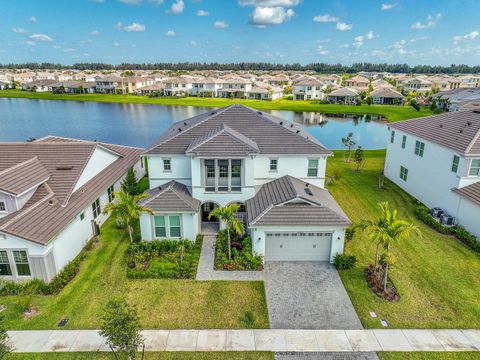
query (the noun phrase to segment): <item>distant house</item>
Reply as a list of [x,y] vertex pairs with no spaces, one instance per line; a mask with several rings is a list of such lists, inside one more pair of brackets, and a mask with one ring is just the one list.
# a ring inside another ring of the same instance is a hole
[[359,91],[368,91],[370,80],[364,76],[358,75],[346,80],[345,81],[345,87],[349,88],[353,88]]
[[160,82],[156,82],[156,83],[142,87],[138,88],[137,91],[137,95],[146,95],[157,94],[161,96],[163,96],[166,85],[164,83]]
[[256,83],[248,93],[247,96],[248,99],[263,100],[274,100],[283,97],[283,89],[277,86],[260,83]]
[[115,76],[106,76],[104,77],[99,78],[95,80],[96,87],[96,91],[100,93],[113,94],[114,94],[121,89],[122,78]]
[[455,77],[451,77],[439,76],[437,77],[429,77],[429,80],[432,84],[432,89],[435,89],[439,91],[448,91],[460,88],[461,82],[461,80]]
[[402,104],[404,100],[404,96],[400,93],[391,87],[385,87],[381,86],[374,89],[370,94],[372,98],[372,102],[375,104],[389,105],[393,105]]
[[163,81],[166,86],[164,92],[166,96],[187,96],[191,94],[193,86],[194,79],[190,76],[181,76],[177,77],[171,78]]
[[462,111],[409,120],[391,124],[384,173],[388,178],[410,194],[429,207],[439,207],[454,218],[455,222],[461,224],[480,240],[480,111]]
[[57,82],[48,86],[54,93],[77,94],[96,93],[96,82],[68,81],[62,82]]
[[217,91],[218,97],[227,98],[246,98],[248,93],[252,88],[252,81],[240,78],[234,78],[228,77],[230,78],[218,79],[221,86]]
[[52,87],[52,85],[57,83],[59,81],[53,80],[38,80],[22,84],[21,86],[22,90],[30,91],[35,92],[45,92],[52,91],[51,85]]
[[88,241],[94,236],[98,225],[102,224],[108,217],[101,212],[105,206],[113,200],[113,192],[120,190],[120,182],[128,169],[133,166],[137,172],[137,176],[142,177],[145,173],[140,159],[141,149],[108,144],[49,136],[32,142],[0,142],[0,278],[4,280],[22,281],[34,278],[41,279],[48,282],[63,269],[66,264],[76,257]]
[[316,78],[312,77],[304,77],[297,80],[293,83],[293,100],[323,100],[325,95],[324,91],[327,87],[326,83]]
[[5,90],[11,88],[11,86],[12,86],[10,81],[0,80],[0,90]]
[[121,92],[129,94],[133,93],[137,93],[137,90],[141,88],[147,86],[152,85],[154,84],[154,80],[150,78],[146,77],[132,76],[133,77],[129,77],[121,78],[120,86]]
[[464,75],[457,78],[461,81],[460,86],[462,88],[476,88],[480,87],[480,74],[476,74],[472,75]]
[[432,90],[432,82],[422,77],[416,77],[408,79],[402,82],[402,88],[404,93],[414,92],[419,93],[424,93]]
[[480,88],[459,88],[461,89],[450,90],[452,91],[438,93],[433,95],[431,98],[437,101],[437,106],[441,109],[452,111],[459,111],[465,103],[473,101],[478,103],[480,100]]
[[218,91],[221,87],[220,81],[213,79],[215,78],[207,77],[205,78],[198,78],[193,81],[192,86],[191,95],[195,96],[206,97],[215,97],[218,95]]
[[352,88],[340,88],[336,90],[335,90],[330,93],[329,93],[327,98],[330,103],[339,104],[357,104],[360,100],[359,92]]

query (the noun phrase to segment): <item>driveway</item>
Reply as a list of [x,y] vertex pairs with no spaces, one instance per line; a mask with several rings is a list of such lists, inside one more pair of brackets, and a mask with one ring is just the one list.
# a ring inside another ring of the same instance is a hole
[[336,270],[331,264],[324,262],[266,262],[265,267],[265,283],[270,326],[277,329],[362,329],[361,323],[356,313]]

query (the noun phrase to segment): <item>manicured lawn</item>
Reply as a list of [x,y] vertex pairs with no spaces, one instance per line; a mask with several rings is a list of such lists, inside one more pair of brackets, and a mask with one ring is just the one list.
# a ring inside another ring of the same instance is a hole
[[[386,318],[392,327],[401,328],[480,328],[480,303],[479,299],[480,279],[480,260],[479,256],[455,239],[449,236],[439,234],[416,219],[414,213],[414,204],[412,198],[392,183],[386,180],[384,190],[378,190],[378,179],[384,163],[384,151],[369,151],[365,169],[359,173],[352,171],[353,164],[344,164],[342,152],[335,152],[336,156],[329,159],[327,173],[331,173],[335,169],[342,170],[342,179],[333,185],[327,186],[353,222],[366,218],[373,219],[379,214],[377,203],[386,200],[399,211],[399,217],[413,221],[423,233],[423,238],[413,237],[402,243],[393,247],[393,252],[397,258],[397,262],[391,272],[391,276],[402,297],[398,303],[388,303],[374,295],[366,285],[364,274],[364,267],[373,261],[375,249],[364,234],[356,234],[353,240],[346,244],[346,252],[357,256],[359,262],[353,270],[340,273],[341,277],[351,299],[365,327],[370,328],[381,327],[379,319]],[[379,317],[375,320],[369,316],[369,311],[375,311]]]
[[[188,352],[145,352],[145,360],[222,360],[227,358],[233,360],[274,360],[274,353],[266,352]],[[12,354],[9,358],[16,360],[80,360],[88,360],[92,359],[97,360],[103,360],[114,359],[113,354],[104,352],[90,352],[84,353],[78,352],[76,353],[26,353],[22,354],[18,353]],[[141,358],[139,354],[138,359]]]
[[101,240],[97,249],[89,254],[76,278],[57,296],[36,296],[33,303],[39,308],[39,314],[28,320],[23,319],[18,307],[16,297],[8,297],[0,298],[0,303],[8,306],[4,312],[7,329],[54,329],[61,318],[69,318],[66,329],[91,329],[98,328],[100,324],[99,319],[102,307],[109,298],[117,294],[125,294],[131,304],[136,305],[143,328],[242,328],[249,327],[245,320],[245,314],[250,312],[254,315],[255,321],[251,328],[268,328],[268,316],[263,282],[223,282],[219,281],[199,282],[192,280],[170,280],[156,279],[134,280],[126,278],[125,256],[128,245],[128,236],[125,231],[116,229],[113,220],[109,220],[102,228]]
[[476,360],[480,358],[480,352],[382,352],[378,354],[380,359],[383,360]]
[[286,100],[282,99],[271,101],[236,99],[208,98],[189,97],[185,98],[151,98],[143,96],[129,95],[93,94],[55,94],[48,92],[40,92],[40,93],[15,90],[5,90],[0,92],[0,97],[23,98],[54,100],[92,101],[99,102],[133,103],[146,104],[217,107],[222,107],[234,104],[242,104],[253,108],[265,110],[287,110],[304,112],[305,111],[329,113],[368,114],[385,116],[391,122],[413,118],[431,115],[431,111],[427,108],[422,108],[420,112],[409,106],[369,105],[363,105],[359,106],[349,105],[316,104],[309,101],[300,101]]

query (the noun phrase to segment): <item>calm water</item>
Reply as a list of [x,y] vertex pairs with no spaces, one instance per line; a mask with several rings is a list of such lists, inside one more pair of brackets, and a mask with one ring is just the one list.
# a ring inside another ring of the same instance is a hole
[[[132,104],[40,100],[0,98],[0,141],[23,141],[31,137],[38,138],[49,134],[135,146],[146,147],[162,134],[173,122],[185,119],[210,110],[203,107],[171,106]],[[272,114],[287,120],[303,124],[309,132],[329,149],[342,149],[341,138],[353,131],[355,141],[366,149],[377,149],[386,147],[387,136],[385,123],[375,116],[323,115],[318,113],[283,111],[271,111]]]

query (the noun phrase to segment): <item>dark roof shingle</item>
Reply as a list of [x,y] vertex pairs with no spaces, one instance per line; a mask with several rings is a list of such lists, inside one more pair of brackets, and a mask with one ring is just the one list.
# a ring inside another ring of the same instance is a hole
[[193,198],[185,185],[173,180],[156,188],[148,189],[146,193],[150,195],[150,197],[141,200],[140,204],[149,208],[154,212],[171,211],[177,211],[181,212],[190,211],[198,212],[201,201]]

